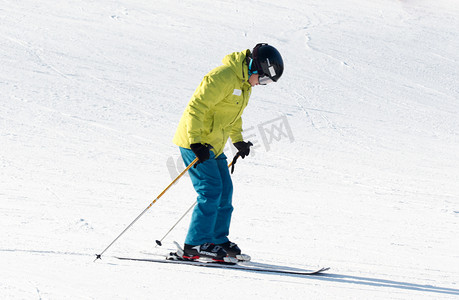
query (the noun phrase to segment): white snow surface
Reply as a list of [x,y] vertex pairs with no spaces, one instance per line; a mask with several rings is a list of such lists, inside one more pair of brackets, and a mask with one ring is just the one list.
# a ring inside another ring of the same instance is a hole
[[[459,299],[459,2],[451,0],[329,0],[241,1],[225,0],[37,1],[0,1],[0,299]],[[99,253],[170,183],[180,154],[171,139],[187,102],[204,75],[219,64],[226,54],[254,47],[257,42],[267,42],[277,47],[284,57],[285,72],[277,84],[255,87],[243,118],[246,139],[255,143],[253,154],[237,163],[234,175],[234,211],[230,238],[257,262],[308,269],[324,266],[332,267],[326,275],[313,277],[268,274],[116,260],[114,256],[146,257],[173,250],[173,240],[183,243],[190,215],[155,249],[155,244],[196,199],[188,176],[180,180],[94,264],[95,253]]]

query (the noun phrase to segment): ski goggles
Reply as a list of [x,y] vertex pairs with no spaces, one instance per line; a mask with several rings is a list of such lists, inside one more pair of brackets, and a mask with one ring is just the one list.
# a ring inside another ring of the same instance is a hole
[[264,75],[261,76],[261,74],[258,79],[259,79],[259,84],[262,85],[267,85],[267,84],[275,82],[268,76]]

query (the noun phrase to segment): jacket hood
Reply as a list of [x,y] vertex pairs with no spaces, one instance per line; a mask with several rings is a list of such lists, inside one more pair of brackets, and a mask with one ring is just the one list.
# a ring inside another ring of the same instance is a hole
[[248,67],[246,63],[246,59],[250,54],[250,50],[248,49],[241,52],[234,52],[225,56],[222,61],[223,64],[230,67],[240,79],[245,81],[248,80]]

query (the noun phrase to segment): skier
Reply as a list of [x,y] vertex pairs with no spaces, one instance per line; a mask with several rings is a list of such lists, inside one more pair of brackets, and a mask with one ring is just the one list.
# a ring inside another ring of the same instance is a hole
[[228,239],[231,216],[233,210],[232,201],[233,186],[227,165],[227,158],[223,152],[224,147],[229,137],[238,151],[237,156],[244,158],[249,155],[251,143],[243,141],[241,116],[248,103],[252,86],[263,85],[277,81],[283,73],[283,61],[279,52],[273,47],[265,43],[260,43],[255,46],[252,52],[248,49],[241,52],[235,52],[224,57],[222,66],[216,68],[209,72],[195,91],[182,116],[172,142],[179,146],[184,163],[188,166],[197,156],[198,162],[189,171],[193,186],[198,195],[188,232],[185,240],[183,257],[187,259],[196,259],[204,257],[220,261],[226,256],[235,257],[241,254],[240,248]]

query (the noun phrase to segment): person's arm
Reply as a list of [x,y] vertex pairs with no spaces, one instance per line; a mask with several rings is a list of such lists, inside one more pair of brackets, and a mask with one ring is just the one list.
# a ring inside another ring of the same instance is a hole
[[230,132],[230,137],[233,144],[239,142],[243,141],[242,130],[242,117],[239,117],[233,125]]
[[203,127],[204,115],[228,94],[233,90],[226,84],[222,73],[218,73],[211,76],[205,76],[200,85],[195,91],[187,108],[189,116],[186,122],[187,132],[190,144],[201,143],[201,130]]

